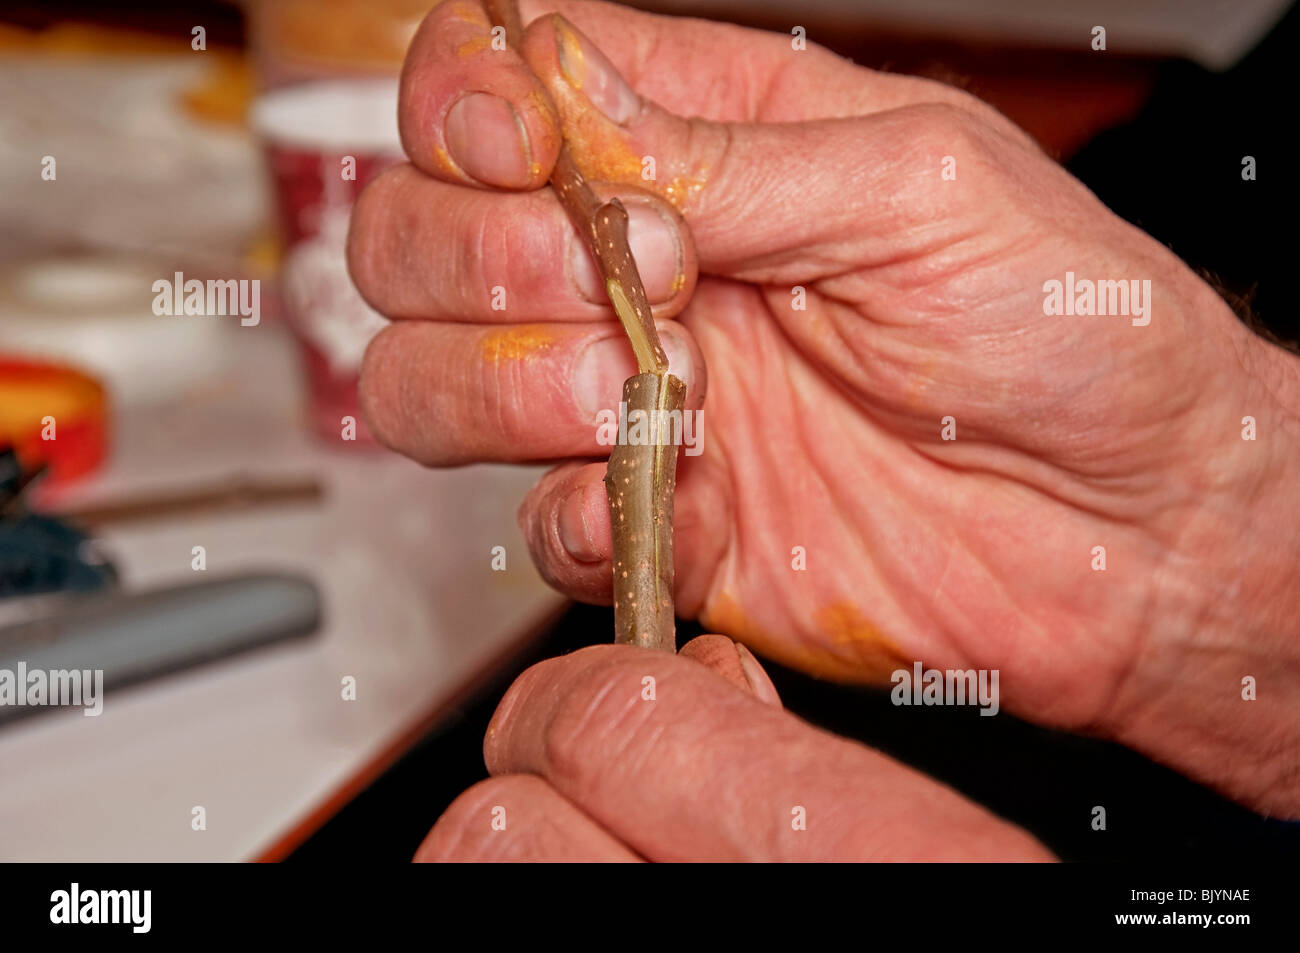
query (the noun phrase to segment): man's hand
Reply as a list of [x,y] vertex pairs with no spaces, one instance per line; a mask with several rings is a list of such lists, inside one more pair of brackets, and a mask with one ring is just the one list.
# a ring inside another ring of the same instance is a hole
[[[917,659],[932,667],[999,669],[1005,708],[1055,726],[1099,732],[1144,750],[1258,808],[1300,817],[1300,598],[1289,579],[1300,556],[1300,502],[1285,484],[1299,433],[1294,362],[1243,329],[1215,293],[1163,247],[1113,215],[1000,114],[957,90],[919,79],[871,72],[817,49],[792,50],[789,38],[593,3],[557,3],[567,19],[533,19],[521,50],[492,50],[488,22],[476,4],[455,0],[433,11],[411,47],[403,82],[400,124],[412,165],[389,172],[363,194],[349,247],[354,277],[369,301],[400,321],[373,341],[362,378],[366,415],[384,442],[427,464],[602,458],[594,415],[615,406],[633,363],[584,251],[545,183],[564,130],[584,171],[630,205],[634,253],[662,326],[674,373],[688,382],[688,407],[700,407],[709,376],[703,455],[681,459],[676,506],[677,609],[775,658],[823,676],[878,682]],[[603,462],[565,463],[542,480],[521,511],[536,561],[553,584],[580,599],[609,602],[612,572]],[[1121,316],[1045,315],[1047,287],[1069,278],[1151,285]],[[1242,677],[1257,679],[1258,701],[1242,701]],[[1254,417],[1258,440],[1242,440],[1243,417]],[[553,7],[525,2],[525,22]]]
[[1036,840],[932,780],[872,750],[816,729],[783,711],[769,680],[753,658],[724,637],[710,634],[690,642],[677,657],[624,646],[596,646],[533,666],[514,683],[496,711],[485,740],[485,759],[493,777],[465,791],[443,815],[415,855],[424,861],[1039,861],[1053,858]]

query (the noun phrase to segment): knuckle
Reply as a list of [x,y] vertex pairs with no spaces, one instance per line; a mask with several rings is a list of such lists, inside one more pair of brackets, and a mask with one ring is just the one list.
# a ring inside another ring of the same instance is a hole
[[570,562],[559,540],[554,506],[550,496],[538,493],[535,497],[530,495],[531,504],[527,499],[520,511],[520,519],[533,563],[546,583],[557,590],[564,591],[569,581],[565,572]]
[[925,150],[967,154],[973,151],[984,151],[984,139],[979,130],[980,121],[967,109],[950,102],[932,102],[906,107],[914,123],[918,145]]
[[371,432],[382,445],[397,451],[397,423],[393,418],[398,402],[393,399],[391,392],[402,376],[400,367],[394,367],[395,361],[401,353],[401,345],[394,339],[402,334],[401,325],[390,325],[374,336],[368,344],[363,357],[358,387],[358,398],[362,416]]
[[[462,309],[470,318],[484,312],[491,313],[491,304],[498,286],[506,289],[506,314],[515,311],[509,306],[514,298],[509,262],[501,250],[502,244],[508,240],[499,222],[494,222],[485,207],[476,203],[471,214],[462,210],[453,220],[453,227],[459,236],[454,251],[454,273],[461,277],[463,303]],[[487,274],[490,270],[499,272],[496,276]]]
[[367,184],[361,192],[353,206],[346,245],[347,266],[353,283],[364,300],[378,311],[385,311],[384,290],[392,274],[389,259],[390,235],[393,229],[392,212],[395,205],[395,190],[405,176],[405,167],[401,166],[384,171]]
[[473,387],[473,400],[469,407],[475,419],[481,422],[481,435],[490,435],[493,443],[502,443],[515,448],[534,447],[547,435],[537,427],[536,391],[533,386],[543,383],[532,375],[536,364],[514,360],[488,359],[479,362],[477,379]]
[[641,680],[648,666],[635,660],[641,655],[620,652],[617,657],[589,668],[571,684],[565,698],[556,709],[544,733],[543,746],[547,775],[556,779],[558,788],[586,789],[597,786],[604,774],[637,762],[636,752],[651,733],[651,717],[655,706],[643,701]]
[[[903,107],[894,118],[900,123],[908,145],[903,163],[915,173],[908,193],[914,213],[924,218],[973,221],[981,221],[1002,202],[1018,202],[1018,190],[1011,186],[996,141],[998,135],[982,118],[965,106],[949,102],[931,102]],[[939,171],[950,157],[955,162],[958,188],[935,188],[934,183]]]
[[534,539],[534,527],[539,523],[543,505],[554,477],[551,472],[539,479],[528,491],[519,506],[516,515],[517,524],[524,536],[535,559],[541,555]]

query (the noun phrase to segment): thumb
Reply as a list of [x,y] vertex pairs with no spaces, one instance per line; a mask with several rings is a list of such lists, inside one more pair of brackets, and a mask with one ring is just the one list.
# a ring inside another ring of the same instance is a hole
[[693,639],[682,648],[678,654],[696,661],[721,675],[729,681],[761,700],[781,709],[782,705],[774,685],[756,658],[743,646],[722,635],[716,634],[706,634]]
[[946,102],[918,102],[865,116],[776,123],[729,123],[677,116],[638,95],[594,43],[563,17],[552,13],[530,23],[520,51],[551,95],[576,164],[588,179],[643,187],[661,194],[680,210],[691,227],[702,270],[740,279],[774,282],[811,280],[844,272],[846,265],[869,265],[874,254],[882,263],[908,253],[907,242],[934,241],[933,227],[921,238],[919,226],[952,211],[950,191],[939,197],[943,159],[974,139],[969,112]]

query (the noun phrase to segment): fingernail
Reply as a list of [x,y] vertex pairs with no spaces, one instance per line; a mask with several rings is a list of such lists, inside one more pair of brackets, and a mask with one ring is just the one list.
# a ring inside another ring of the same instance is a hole
[[640,100],[618,72],[594,44],[588,40],[564,18],[557,15],[555,27],[559,62],[563,74],[569,85],[583,93],[595,108],[616,124],[623,124],[640,111]]
[[476,92],[465,96],[455,103],[447,115],[444,132],[448,152],[459,168],[472,178],[486,185],[510,188],[523,188],[531,183],[531,153],[525,130],[514,109],[506,100],[492,94]]
[[664,323],[659,325],[661,342],[668,360],[670,373],[687,385],[688,389],[693,389],[696,384],[692,350],[687,343],[678,336],[679,325]]
[[[684,285],[684,256],[676,223],[666,215],[643,202],[624,202],[628,215],[628,242],[646,293],[647,301],[652,304],[661,304],[671,300]],[[576,288],[585,300],[595,303],[608,303],[603,282],[585,242],[572,230],[570,238],[570,274]]]
[[[596,432],[598,414],[604,411],[617,415],[625,380],[637,373],[635,358],[626,337],[621,333],[594,341],[580,352],[574,363],[571,376],[574,399],[580,412]],[[680,337],[676,325],[663,321],[659,325],[661,342],[669,362],[669,371],[685,383],[692,394],[698,386],[692,350],[687,342]],[[699,401],[698,394],[691,399]]]
[[591,507],[605,505],[606,498],[603,483],[591,483],[585,485],[562,500],[557,510],[557,528],[561,545],[570,556],[579,562],[592,563],[601,561],[604,557],[593,536],[587,515]]
[[621,399],[623,382],[637,372],[635,360],[629,344],[623,334],[600,339],[590,344],[579,354],[573,369],[573,389],[576,403],[595,433],[597,415],[602,411],[616,412]]
[[736,643],[736,650],[739,657],[742,671],[752,690],[754,695],[761,700],[777,707],[783,707],[775,687],[761,665],[748,649],[740,643]]

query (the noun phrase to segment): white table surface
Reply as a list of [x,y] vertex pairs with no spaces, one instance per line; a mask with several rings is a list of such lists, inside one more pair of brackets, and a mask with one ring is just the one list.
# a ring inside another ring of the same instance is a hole
[[[322,501],[119,526],[103,533],[130,589],[194,581],[191,547],[205,546],[208,576],[261,569],[298,571],[314,578],[323,595],[324,623],[316,636],[222,661],[108,695],[100,718],[60,709],[0,726],[0,861],[232,861],[258,858],[430,717],[488,663],[555,616],[564,603],[536,576],[515,523],[516,507],[538,470],[484,466],[439,472],[352,443],[324,444],[306,432],[305,394],[295,372],[293,345],[281,327],[266,321],[248,329],[231,322],[207,370],[172,401],[122,408],[116,416],[113,460],[66,502],[87,503],[245,476],[258,478],[314,475],[326,489]],[[498,544],[507,549],[507,571],[491,570],[491,549]],[[342,700],[341,679],[356,677],[357,700]],[[190,829],[195,805],[206,809],[206,831]]]

